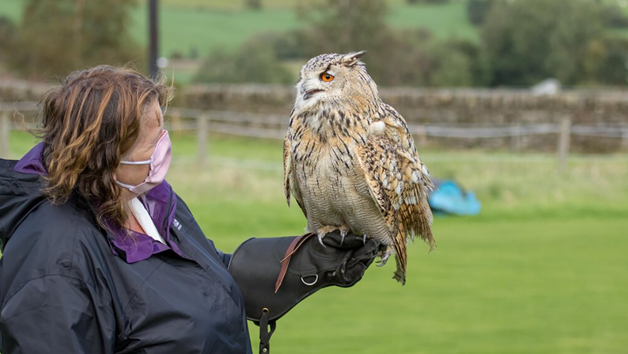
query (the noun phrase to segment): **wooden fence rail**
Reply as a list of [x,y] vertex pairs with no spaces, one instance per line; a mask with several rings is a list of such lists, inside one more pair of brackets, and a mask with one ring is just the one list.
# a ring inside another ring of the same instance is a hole
[[[444,126],[411,124],[407,126],[411,133],[417,137],[417,141],[421,144],[429,137],[464,139],[476,139],[513,137],[513,144],[516,151],[520,150],[522,136],[535,135],[557,134],[557,169],[564,172],[567,167],[567,158],[570,146],[570,139],[572,135],[581,135],[621,139],[622,147],[628,148],[628,124],[599,126],[572,125],[570,116],[564,116],[558,124],[537,124],[497,126],[457,125]],[[198,164],[204,166],[207,162],[209,139],[209,132],[217,132],[226,134],[260,138],[283,139],[287,126],[286,116],[266,114],[205,110],[173,107],[166,114],[171,118],[168,122],[169,128],[174,131],[191,130],[197,133]],[[0,157],[9,157],[9,133],[12,128],[12,115],[38,110],[35,102],[0,103]],[[188,118],[185,122],[181,118]]]

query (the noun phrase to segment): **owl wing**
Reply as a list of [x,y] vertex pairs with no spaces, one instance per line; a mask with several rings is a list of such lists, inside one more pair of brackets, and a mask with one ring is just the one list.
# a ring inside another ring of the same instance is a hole
[[295,172],[293,168],[293,161],[291,152],[290,129],[284,138],[283,152],[284,174],[284,191],[286,198],[287,204],[290,205],[290,201],[291,193],[297,202],[303,213],[307,217],[307,213],[305,208],[300,190],[296,181],[296,177]]
[[[419,156],[413,139],[402,116],[391,106],[385,105],[386,115],[381,119],[385,124],[386,128],[383,134],[394,147],[399,160],[398,165],[401,171],[402,188],[395,189],[394,196],[400,198],[393,204],[398,205],[401,213],[400,221],[405,225],[412,238],[417,234],[433,248],[435,244],[431,230],[433,218],[428,201],[428,194],[436,188],[429,176],[429,172]],[[391,178],[400,176],[392,174]]]
[[431,230],[432,216],[427,199],[428,193],[434,186],[429,177],[429,173],[419,158],[411,135],[404,120],[392,107],[388,106],[384,117],[374,121],[365,145],[359,145],[357,155],[360,166],[364,172],[370,193],[377,205],[393,236],[393,242],[397,256],[398,267],[405,275],[406,261],[406,235],[413,237],[418,235],[433,247],[434,241]]

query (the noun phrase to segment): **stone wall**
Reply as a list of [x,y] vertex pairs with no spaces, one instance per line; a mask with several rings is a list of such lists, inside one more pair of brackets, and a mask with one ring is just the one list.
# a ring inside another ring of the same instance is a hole
[[[628,91],[567,91],[551,96],[536,96],[524,90],[459,89],[451,90],[431,90],[407,88],[380,88],[380,94],[383,100],[396,108],[404,117],[408,123],[416,128],[423,126],[458,127],[489,127],[524,126],[532,124],[557,124],[566,117],[570,118],[572,126],[603,126],[624,129],[624,138],[572,134],[570,150],[574,152],[601,153],[628,151]],[[220,111],[272,114],[286,117],[282,129],[286,125],[295,97],[295,87],[268,85],[205,85],[201,86],[189,86],[177,92],[171,106]],[[438,148],[473,148],[524,151],[555,151],[557,146],[557,133],[490,138],[457,137],[449,138],[417,134],[418,144]],[[0,102],[36,101],[49,86],[44,84],[37,85],[0,82]]]
[[9,103],[9,102],[32,101],[38,101],[41,97],[51,86],[50,84],[42,83],[34,83],[20,80],[8,79],[0,77],[0,102]]
[[[628,129],[628,92],[618,91],[570,91],[551,96],[536,96],[523,90],[458,89],[454,90],[429,90],[405,88],[380,88],[380,94],[383,100],[396,108],[410,125],[466,127],[500,127],[518,125],[523,126],[533,124],[559,124],[563,118],[569,117],[573,126],[608,126]],[[182,95],[187,107],[216,110],[280,114],[286,115],[286,122],[294,101],[295,88],[282,86],[243,86],[213,85],[188,87]],[[451,138],[423,136],[417,140],[433,147],[499,149],[533,151],[555,151],[557,146],[557,133],[537,135],[526,135],[497,138]],[[628,133],[623,138],[576,135],[571,135],[571,151],[591,153],[615,152],[628,150]]]

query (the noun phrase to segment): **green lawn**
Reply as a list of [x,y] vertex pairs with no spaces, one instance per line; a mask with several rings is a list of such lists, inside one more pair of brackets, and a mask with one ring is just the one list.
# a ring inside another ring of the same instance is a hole
[[[427,150],[420,153],[434,176],[453,177],[475,191],[483,204],[483,212],[477,217],[437,217],[433,226],[439,248],[429,254],[427,244],[419,242],[409,246],[408,282],[403,288],[392,280],[393,265],[370,268],[362,281],[351,289],[330,288],[313,295],[280,320],[272,341],[273,353],[522,353],[572,354],[625,353],[628,346],[628,271],[628,158],[624,155],[594,156],[570,156],[568,174],[556,175],[554,157],[547,155],[520,155],[474,151],[456,152]],[[300,234],[306,223],[297,207],[287,208],[283,195],[281,141],[244,139],[211,134],[209,150],[210,162],[202,169],[195,164],[196,144],[193,137],[172,132],[174,160],[168,179],[189,204],[202,228],[221,250],[229,252],[248,237],[266,237]],[[22,132],[11,135],[12,156],[16,157],[28,150],[33,140]],[[252,342],[257,346],[257,328],[251,325]]]
[[[564,176],[552,175],[555,165],[552,156],[515,156],[481,153],[427,152],[423,157],[435,176],[452,174],[478,193],[485,206],[482,216],[466,218],[440,217],[434,223],[439,249],[429,254],[427,245],[420,242],[410,247],[408,284],[403,288],[391,279],[392,266],[370,269],[362,282],[350,289],[327,289],[306,300],[281,320],[272,342],[274,352],[281,353],[597,353],[623,353],[628,345],[625,330],[628,326],[628,274],[625,270],[628,266],[628,161],[623,157],[574,157],[570,162],[570,175]],[[219,247],[228,252],[249,236],[265,237],[299,234],[305,224],[299,209],[286,207],[282,192],[281,147],[278,142],[231,139],[215,136],[209,149],[212,160],[205,170],[199,171],[186,164],[189,173],[176,175],[173,182],[189,202],[203,228]],[[257,328],[251,325],[252,338],[256,345]],[[239,158],[247,161],[236,168]]]
[[628,327],[628,305],[624,302],[628,292],[627,256],[628,242],[625,237],[628,221],[615,218],[581,218],[550,220],[487,220],[476,222],[469,219],[438,219],[434,225],[440,248],[427,255],[425,244],[410,246],[408,282],[403,288],[390,279],[391,269],[371,267],[364,280],[352,289],[331,289],[320,293],[300,305],[280,322],[273,345],[276,353],[500,353],[625,353],[628,342],[625,332]]

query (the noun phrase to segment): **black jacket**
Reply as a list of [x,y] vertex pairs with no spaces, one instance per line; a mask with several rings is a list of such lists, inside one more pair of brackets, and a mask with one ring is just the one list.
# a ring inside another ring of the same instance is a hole
[[15,161],[0,160],[0,244],[3,254],[0,264],[0,349],[3,354],[28,353],[251,353],[250,344],[242,296],[225,265],[228,260],[204,235],[184,202],[178,198],[174,225],[171,229],[174,241],[189,260],[169,251],[156,254],[140,262],[129,264],[111,251],[107,233],[98,227],[90,207],[80,198],[72,198],[64,205],[54,206],[41,196],[39,176],[12,171]]

